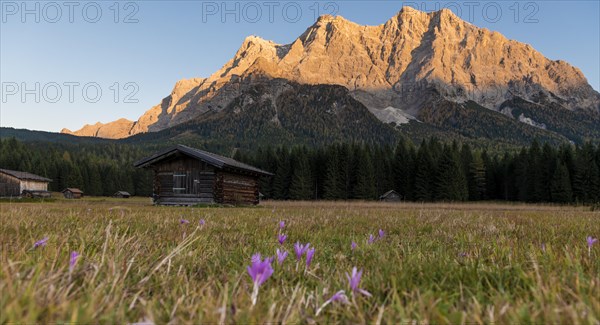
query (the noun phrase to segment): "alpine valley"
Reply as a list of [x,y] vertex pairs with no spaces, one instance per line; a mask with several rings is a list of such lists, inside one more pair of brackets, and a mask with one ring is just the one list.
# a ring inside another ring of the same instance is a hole
[[447,9],[428,13],[405,7],[395,16],[380,26],[362,26],[340,17],[322,16],[291,44],[280,45],[255,36],[247,37],[233,58],[210,77],[178,81],[170,94],[135,121],[123,119],[105,124],[86,125],[78,131],[63,129],[62,133],[83,137],[114,139],[132,143],[160,141],[173,142],[301,144],[315,145],[336,142],[394,143],[403,135],[416,141],[432,136],[471,142],[502,143],[509,145],[527,144],[536,139],[553,143],[568,142],[600,141],[600,94],[591,87],[580,70],[563,61],[550,60],[527,44],[508,39],[499,33],[480,28],[462,20]]

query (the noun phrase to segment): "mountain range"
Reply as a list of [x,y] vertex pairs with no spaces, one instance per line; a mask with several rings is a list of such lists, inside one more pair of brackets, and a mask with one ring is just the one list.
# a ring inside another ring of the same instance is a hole
[[247,37],[233,58],[211,76],[178,81],[170,94],[135,121],[123,119],[104,124],[86,125],[76,132],[63,128],[62,133],[80,136],[119,139],[132,137],[130,141],[163,138],[171,139],[192,138],[238,141],[277,141],[309,143],[356,140],[391,143],[402,134],[416,139],[433,135],[447,137],[521,144],[537,139],[555,142],[600,141],[600,94],[591,87],[580,70],[563,61],[550,60],[527,44],[508,39],[499,33],[478,27],[462,20],[447,9],[428,14],[405,6],[398,14],[380,26],[363,26],[340,17],[322,16],[291,44],[282,45],[254,36]]

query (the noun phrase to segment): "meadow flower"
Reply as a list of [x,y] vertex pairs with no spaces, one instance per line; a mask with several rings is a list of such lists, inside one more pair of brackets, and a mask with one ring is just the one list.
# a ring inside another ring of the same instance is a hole
[[352,251],[356,249],[357,248],[357,244],[353,241],[351,243],[351,249]]
[[278,240],[281,245],[283,245],[283,244],[287,238],[287,235],[283,234],[279,234],[278,236]]
[[317,317],[323,309],[328,305],[334,302],[340,302],[344,304],[348,304],[349,302],[347,297],[345,294],[344,290],[341,290],[337,292],[329,299],[317,310],[316,315]]
[[314,257],[315,249],[313,248],[309,249],[308,248],[306,255],[306,267],[308,268],[310,265],[312,261],[313,255]]
[[378,234],[380,239],[384,237],[385,235],[385,234],[384,230],[380,229],[379,228]]
[[256,263],[261,261],[261,254],[259,253],[255,253],[257,254],[252,255],[251,260],[252,263]]
[[305,246],[301,244],[299,243],[301,242],[296,242],[298,243],[294,244],[294,248],[297,260],[298,261],[300,260],[304,251]]
[[[254,306],[256,303],[258,295],[259,287],[272,275],[274,271],[271,265],[271,258],[265,258],[262,262],[259,254],[255,254],[252,258],[252,263],[247,269],[248,273],[252,279],[254,285],[252,297],[252,305]],[[259,258],[256,259],[257,255]]]
[[356,267],[353,267],[351,275],[347,273],[346,274],[350,287],[353,292],[358,292],[366,296],[371,296],[371,294],[367,291],[360,288],[359,287],[362,275],[362,270],[358,271]]
[[288,256],[288,252],[284,250],[277,249],[276,253],[279,266],[280,265],[281,265],[287,257]]
[[308,249],[309,251],[310,243],[306,243],[308,244],[305,244],[303,250],[302,249],[302,254],[307,253]]
[[47,242],[49,239],[48,237],[44,237],[44,238],[35,242],[33,247],[34,249],[41,246],[46,246]]
[[200,226],[204,226],[206,222],[204,219],[200,219],[199,224]]
[[596,238],[594,238],[590,236],[589,236],[586,238],[587,242],[588,248],[590,248],[599,240]]
[[373,244],[375,242],[375,238],[371,233],[368,240],[368,244]]
[[78,258],[79,258],[80,254],[78,252],[74,251],[72,251],[70,255],[69,268],[69,272],[72,272],[74,268]]
[[185,219],[180,219],[180,224],[183,224],[181,225],[185,224],[189,224],[189,221]]
[[279,228],[282,229],[285,227],[285,220],[284,222],[283,220],[279,222]]
[[588,248],[588,253],[589,257],[591,255],[591,251],[592,247],[598,240],[597,238],[594,238],[590,236],[586,237]]

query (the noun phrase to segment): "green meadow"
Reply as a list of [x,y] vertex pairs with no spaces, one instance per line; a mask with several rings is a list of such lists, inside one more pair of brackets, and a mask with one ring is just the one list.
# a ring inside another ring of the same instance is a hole
[[[600,324],[600,242],[588,247],[586,236],[600,237],[600,214],[587,208],[497,204],[388,204],[373,202],[265,202],[257,207],[154,207],[147,198],[128,200],[104,199],[65,200],[39,203],[1,202],[0,323],[167,323],[176,324],[209,323],[360,323],[390,324],[405,323],[435,324],[532,323]],[[278,248],[290,252],[283,263],[273,262],[273,274],[260,287],[256,305],[252,305],[253,282],[247,271],[252,255],[273,256]],[[305,256],[297,263],[293,245],[297,242],[310,244],[316,249],[311,265],[306,267]],[[371,297],[351,291],[346,274],[355,267],[364,271],[359,287],[371,293]],[[324,304],[332,295],[343,289],[348,300]],[[283,246],[276,240],[280,231],[288,236]],[[70,254],[74,251],[80,255],[70,267]],[[47,243],[34,248],[35,243],[46,237]],[[376,239],[372,244],[366,243],[371,233]],[[279,230],[279,221],[285,221],[285,228]],[[378,229],[385,231],[380,239]]]

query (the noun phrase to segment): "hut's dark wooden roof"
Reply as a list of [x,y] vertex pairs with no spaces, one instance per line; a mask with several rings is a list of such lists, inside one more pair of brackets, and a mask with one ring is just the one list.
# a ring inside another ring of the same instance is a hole
[[67,191],[78,194],[83,194],[83,191],[77,188],[67,188],[65,189],[64,190],[60,192],[62,193],[67,192]]
[[0,172],[14,177],[21,180],[30,180],[44,182],[51,182],[52,180],[41,176],[26,172],[16,171],[5,169],[0,169]]
[[399,197],[400,197],[399,192],[398,194],[395,190],[391,190],[385,193],[380,196],[380,199],[385,198],[393,194],[394,194]]
[[183,145],[176,145],[178,146],[170,147],[151,156],[140,160],[133,164],[138,168],[143,168],[153,164],[173,155],[179,152],[191,157],[205,162],[208,164],[220,169],[228,168],[240,170],[267,176],[272,176],[273,174],[249,165],[242,163],[233,159]]

